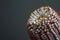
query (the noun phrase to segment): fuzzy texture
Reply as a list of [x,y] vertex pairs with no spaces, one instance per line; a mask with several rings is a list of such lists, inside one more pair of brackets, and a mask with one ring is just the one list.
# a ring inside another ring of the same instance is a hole
[[52,7],[47,6],[43,6],[38,9],[32,12],[29,19],[28,20],[27,24],[27,28],[29,35],[31,39],[32,40],[60,40],[60,18],[56,11],[51,8]]

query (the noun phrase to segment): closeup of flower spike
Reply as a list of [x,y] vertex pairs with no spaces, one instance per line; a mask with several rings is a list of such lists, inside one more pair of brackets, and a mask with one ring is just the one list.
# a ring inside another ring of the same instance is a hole
[[60,18],[58,14],[55,10],[48,6],[43,6],[35,10],[31,13],[27,22],[27,28],[29,35],[30,39],[33,40],[60,40]]

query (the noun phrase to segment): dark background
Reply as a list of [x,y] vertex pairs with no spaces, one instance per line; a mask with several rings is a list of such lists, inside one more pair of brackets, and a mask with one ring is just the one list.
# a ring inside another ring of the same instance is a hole
[[29,40],[29,37],[27,32],[26,25],[27,20],[30,13],[31,12],[36,9],[42,6],[49,6],[58,11],[59,13],[60,11],[60,0],[1,0],[0,3],[1,5],[0,6],[1,10],[0,19],[1,22],[0,23],[1,24],[0,27],[0,34],[1,32],[0,37],[1,35],[0,40]]

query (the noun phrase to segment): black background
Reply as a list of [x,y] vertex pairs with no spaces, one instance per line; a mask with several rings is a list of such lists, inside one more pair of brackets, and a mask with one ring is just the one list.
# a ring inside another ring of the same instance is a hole
[[30,13],[31,12],[36,9],[42,6],[49,6],[58,11],[59,13],[60,11],[60,0],[4,0],[0,1],[1,6],[0,4],[1,11],[0,18],[0,20],[1,21],[0,24],[1,24],[0,27],[0,31],[1,35],[0,40],[29,40],[29,37],[27,32],[26,25],[27,20]]

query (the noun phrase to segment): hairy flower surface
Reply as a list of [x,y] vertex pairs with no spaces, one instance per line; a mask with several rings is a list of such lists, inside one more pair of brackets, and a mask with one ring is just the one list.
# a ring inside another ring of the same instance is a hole
[[30,16],[27,23],[27,27],[29,34],[29,35],[31,39],[32,40],[60,40],[60,18],[57,12],[50,7],[48,6],[43,6],[38,9],[33,11]]

